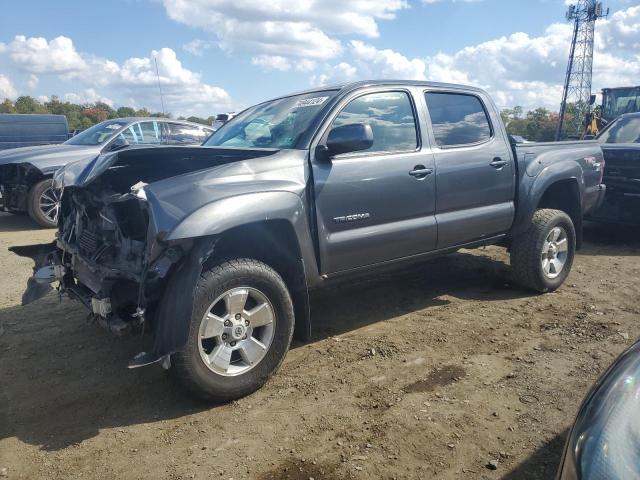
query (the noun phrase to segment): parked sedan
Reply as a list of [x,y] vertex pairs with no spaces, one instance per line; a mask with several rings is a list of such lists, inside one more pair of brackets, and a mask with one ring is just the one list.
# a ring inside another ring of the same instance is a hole
[[623,114],[612,122],[598,135],[597,139],[601,144],[605,161],[604,178],[603,182],[607,187],[605,200],[601,207],[591,215],[590,219],[605,222],[611,222],[635,225],[640,225],[640,113]]
[[596,383],[583,402],[567,440],[565,451],[558,475],[558,480],[623,480],[640,478],[640,342],[636,342],[618,357],[605,373]]
[[121,118],[102,122],[86,130],[61,144],[17,148],[0,152],[0,209],[12,213],[26,212],[42,227],[55,227],[58,213],[58,201],[57,194],[52,188],[52,177],[56,170],[69,163],[81,160],[90,160],[101,153],[120,149],[130,145],[199,145],[213,132],[212,128],[188,122],[156,118]]

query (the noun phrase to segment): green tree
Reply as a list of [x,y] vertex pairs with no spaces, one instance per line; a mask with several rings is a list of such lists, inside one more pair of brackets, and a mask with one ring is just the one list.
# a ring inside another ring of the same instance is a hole
[[205,125],[211,125],[211,122],[207,119],[195,116],[191,116],[186,118],[186,120],[190,122],[197,123]]
[[522,119],[523,109],[521,106],[516,106],[511,109],[503,109],[500,113],[502,119],[505,126],[508,126],[512,121]]
[[0,105],[0,113],[16,113],[16,110],[13,103],[12,103],[10,99],[6,98]]
[[116,110],[116,114],[118,118],[133,117],[136,115],[136,110],[130,107],[121,107]]
[[21,96],[16,99],[14,105],[17,113],[25,114],[42,113],[48,113],[45,107],[36,99],[30,96]]
[[523,117],[523,111],[522,107],[515,107],[512,109],[505,109],[501,111],[501,116],[506,126],[507,132],[512,135],[521,136],[526,139],[532,141],[553,141],[555,136],[555,131],[559,115],[544,108],[539,108],[529,111]]

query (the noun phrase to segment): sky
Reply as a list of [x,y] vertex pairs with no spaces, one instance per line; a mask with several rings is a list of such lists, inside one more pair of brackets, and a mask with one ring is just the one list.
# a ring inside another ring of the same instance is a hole
[[[53,95],[77,103],[103,101],[115,107],[128,106],[161,111],[158,81],[162,89],[166,110],[176,116],[207,116],[222,112],[236,111],[269,98],[309,88],[352,80],[385,78],[433,80],[474,85],[487,89],[501,109],[519,105],[528,110],[540,106],[558,111],[573,26],[563,18],[570,0],[111,0],[107,2],[66,0],[0,0],[0,100],[26,94],[45,100]],[[592,89],[640,84],[640,0],[606,0],[610,16],[597,22]]]

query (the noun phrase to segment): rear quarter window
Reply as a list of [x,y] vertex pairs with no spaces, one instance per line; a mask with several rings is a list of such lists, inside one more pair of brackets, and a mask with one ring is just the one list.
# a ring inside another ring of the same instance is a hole
[[473,95],[441,92],[426,92],[425,96],[436,143],[440,147],[460,146],[480,143],[489,140],[492,135],[491,125],[483,105],[479,98]]

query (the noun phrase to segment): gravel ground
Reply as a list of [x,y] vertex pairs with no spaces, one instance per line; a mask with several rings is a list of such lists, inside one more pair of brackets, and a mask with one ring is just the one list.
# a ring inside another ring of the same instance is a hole
[[636,230],[589,225],[584,246],[565,285],[554,294],[534,295],[510,284],[507,254],[500,247],[466,251],[366,280],[357,280],[314,294],[312,301],[314,340],[294,345],[280,371],[260,392],[236,402],[215,407],[190,400],[159,367],[125,370],[128,359],[142,349],[140,338],[114,339],[96,325],[87,325],[81,305],[50,295],[24,308],[19,298],[31,269],[30,261],[7,253],[7,246],[50,241],[53,231],[35,229],[27,218],[0,214],[0,477],[12,479],[132,478],[313,479],[552,479],[559,462],[565,436],[582,397],[606,366],[639,335],[640,236]]

